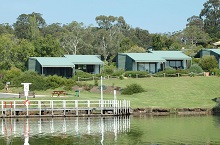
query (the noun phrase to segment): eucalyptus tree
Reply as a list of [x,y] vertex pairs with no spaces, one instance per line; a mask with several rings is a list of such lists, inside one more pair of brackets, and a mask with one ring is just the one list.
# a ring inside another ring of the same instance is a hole
[[218,38],[219,40],[220,36],[220,0],[209,0],[203,4],[204,8],[201,11],[199,16],[204,20],[204,30],[208,33],[209,33],[212,38]]
[[31,14],[22,14],[18,17],[16,22],[13,25],[15,30],[15,34],[18,38],[22,38],[30,40],[32,39],[32,35],[34,35],[44,27],[46,26],[46,22],[45,21],[40,13],[34,13],[34,12]]
[[81,43],[82,39],[80,38],[82,38],[84,26],[83,23],[79,23],[75,21],[73,21],[73,22],[69,24],[64,26],[64,28],[66,31],[64,35],[60,40],[61,45],[66,53],[69,54],[74,54],[76,55],[78,50],[82,47]]
[[11,26],[7,23],[2,23],[4,24],[0,24],[0,35],[3,34],[14,34],[14,30],[13,30],[12,26]]
[[183,30],[184,37],[189,43],[189,45],[207,44],[209,43],[211,39],[207,33],[206,33],[200,28],[194,25],[188,27],[185,27],[187,28]]
[[204,24],[202,19],[198,16],[192,15],[194,16],[192,16],[189,18],[187,20],[188,23],[186,25],[187,27],[194,26],[202,30],[204,30]]

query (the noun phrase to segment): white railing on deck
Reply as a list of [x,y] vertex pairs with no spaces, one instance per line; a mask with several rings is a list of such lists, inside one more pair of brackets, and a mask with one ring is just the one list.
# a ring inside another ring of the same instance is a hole
[[11,116],[15,115],[15,111],[21,110],[23,111],[27,111],[27,112],[32,110],[39,111],[39,115],[42,116],[41,112],[46,109],[51,111],[51,115],[53,116],[55,110],[63,110],[64,116],[66,115],[66,110],[75,110],[76,114],[74,115],[78,116],[80,110],[88,110],[88,115],[90,115],[90,111],[94,109],[97,110],[101,110],[101,115],[103,112],[103,110],[112,110],[114,115],[127,114],[131,113],[130,112],[130,101],[128,100],[79,100],[30,100],[30,104],[27,108],[24,104],[24,101],[20,100],[10,101],[11,100],[7,100],[5,101],[1,101],[1,107],[2,115],[3,117],[6,113],[5,112],[11,110],[10,114]]

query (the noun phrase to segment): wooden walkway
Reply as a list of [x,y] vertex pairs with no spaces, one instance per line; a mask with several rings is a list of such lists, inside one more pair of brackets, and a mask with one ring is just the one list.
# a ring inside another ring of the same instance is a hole
[[27,102],[19,100],[14,101],[10,101],[6,100],[8,101],[2,101],[0,102],[1,108],[1,113],[0,117],[31,117],[35,117],[40,116],[38,117],[47,116],[45,117],[52,116],[82,116],[103,115],[129,115],[130,113],[130,101],[128,100],[74,100],[32,100]]

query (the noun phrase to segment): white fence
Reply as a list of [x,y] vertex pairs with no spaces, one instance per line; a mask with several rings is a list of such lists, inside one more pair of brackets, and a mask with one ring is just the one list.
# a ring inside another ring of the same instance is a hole
[[27,116],[73,116],[88,115],[94,115],[92,114],[99,115],[126,115],[130,114],[130,101],[128,100],[32,100],[27,102],[19,100],[14,101],[10,101],[6,100],[7,101],[1,101],[1,107],[2,117],[6,117]]

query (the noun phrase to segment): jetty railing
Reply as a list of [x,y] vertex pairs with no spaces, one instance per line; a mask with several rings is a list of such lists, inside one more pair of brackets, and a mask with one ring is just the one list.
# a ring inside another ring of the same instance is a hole
[[91,115],[126,115],[130,114],[130,101],[128,100],[31,100],[27,102],[28,101],[16,100],[13,101],[7,100],[0,102],[1,104],[1,117],[6,117],[27,116],[70,116]]

